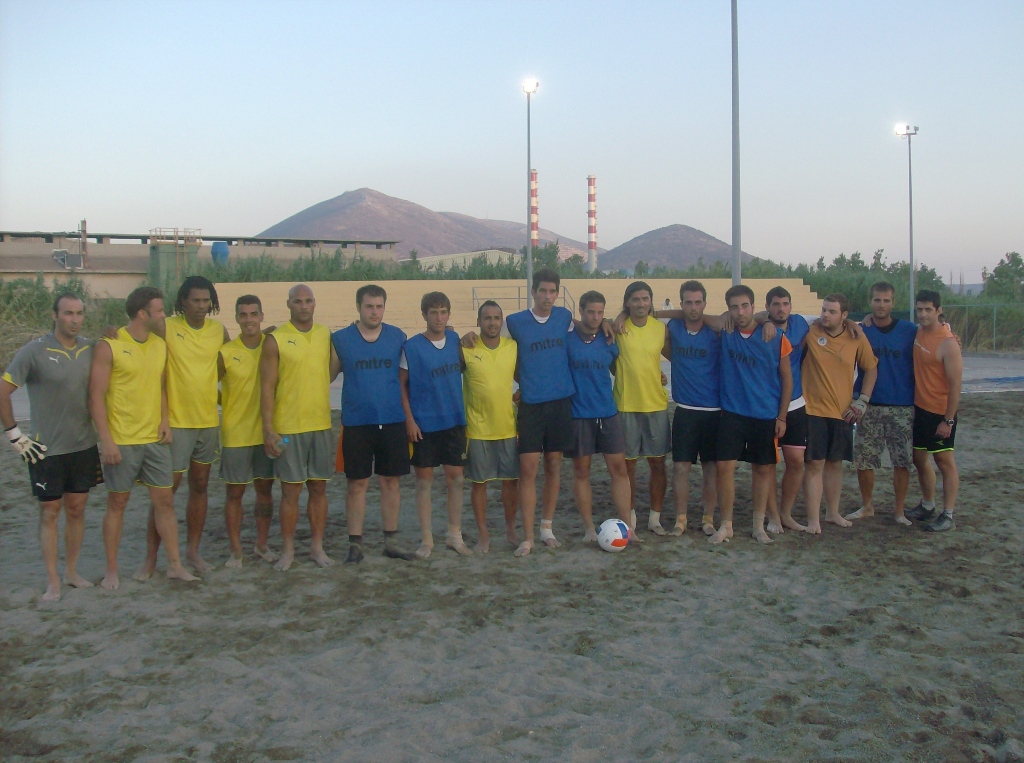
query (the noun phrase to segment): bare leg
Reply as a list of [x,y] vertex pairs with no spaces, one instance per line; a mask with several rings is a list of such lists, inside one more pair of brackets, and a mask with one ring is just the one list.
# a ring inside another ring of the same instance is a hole
[[824,459],[805,462],[804,474],[804,492],[807,509],[807,523],[806,532],[813,534],[821,534],[820,513],[820,507],[823,489],[823,474],[825,463]]
[[631,519],[630,494],[626,460],[623,454],[605,454],[605,461],[610,477],[610,489],[612,501],[619,519],[631,528],[631,534],[630,541],[643,542],[641,538],[635,532],[630,523]]
[[[347,531],[349,535],[362,536],[365,516],[367,491],[369,482],[369,478],[356,480],[348,479],[346,495],[346,519]],[[382,514],[385,512],[382,492]]]
[[767,496],[767,516],[768,518],[767,531],[774,534],[782,533],[784,530],[779,512],[778,503],[777,471],[773,469],[771,481]]
[[256,529],[256,539],[254,549],[256,555],[268,562],[275,562],[279,556],[269,548],[268,541],[269,533],[272,521],[273,509],[273,499],[272,495],[273,479],[256,479],[254,483],[256,495],[254,510]]
[[454,550],[461,555],[472,555],[472,551],[466,546],[461,533],[461,522],[463,506],[464,478],[464,468],[460,466],[447,466],[443,466],[446,482],[446,500],[448,523],[446,539],[446,546]]
[[687,515],[689,496],[689,477],[692,465],[688,460],[680,462],[674,462],[673,475],[674,508],[676,517],[674,527],[669,531],[670,535],[679,536],[686,533]]
[[225,488],[225,504],[224,508],[226,532],[228,538],[231,551],[229,560],[224,565],[228,568],[240,568],[242,564],[243,554],[240,535],[241,531],[243,510],[242,501],[247,486],[243,484],[236,484],[226,483]]
[[198,553],[208,509],[208,487],[211,464],[203,464],[193,461],[189,465],[188,478],[189,490],[188,494],[186,516],[187,544],[186,558],[196,571],[202,574],[210,570],[210,565],[205,562]]
[[846,519],[852,519],[868,518],[874,516],[873,493],[875,482],[875,474],[874,469],[857,469],[858,484],[861,500],[861,506],[855,511],[846,515]]
[[168,562],[167,577],[188,582],[198,580],[198,578],[189,573],[182,565],[179,552],[177,519],[175,515],[173,501],[173,491],[169,488],[162,488],[150,487],[149,491],[156,528],[162,541]]
[[[137,580],[143,582],[149,579],[156,569],[158,552],[161,544],[160,534],[158,533],[154,515],[154,510],[151,504],[148,512],[146,542],[146,554],[142,565],[133,577]],[[175,486],[180,480],[180,474],[174,474]]]
[[717,489],[721,516],[721,525],[718,531],[708,538],[709,543],[717,544],[729,541],[733,535],[733,513],[735,497],[735,485],[734,480],[737,461],[733,460],[716,462]]
[[649,485],[650,501],[650,511],[648,529],[656,535],[664,535],[665,531],[660,522],[660,516],[664,503],[664,499],[667,489],[667,479],[666,458],[662,456],[647,459],[650,470],[650,481]]
[[825,521],[833,523],[842,527],[849,527],[853,524],[841,516],[839,512],[841,497],[843,464],[841,460],[836,461],[826,461],[823,473],[823,488],[826,506],[826,512]]
[[311,479],[306,483],[308,497],[307,510],[307,515],[311,531],[310,557],[321,568],[333,565],[334,561],[324,552],[323,543],[325,534],[327,513],[327,501],[326,492],[327,480]]
[[918,479],[923,501],[934,502],[935,498],[936,480],[936,476],[927,451],[919,449],[914,449],[913,454],[913,460],[918,475]]
[[552,525],[560,487],[560,471],[562,456],[561,452],[550,452],[544,454],[544,485],[542,491],[542,516],[540,538],[548,547],[555,548],[562,545],[555,537],[552,530]]
[[953,514],[958,493],[960,481],[952,450],[934,454],[934,459],[943,477],[943,510]]
[[101,585],[104,589],[113,590],[119,588],[119,581],[117,557],[122,532],[124,510],[130,496],[130,492],[107,492],[107,506],[102,528],[106,560],[106,570]]
[[534,535],[534,519],[537,499],[536,490],[536,481],[539,468],[541,453],[520,453],[520,461],[519,496],[524,534],[524,539],[515,552],[515,556],[524,556],[529,554],[533,547]]
[[592,457],[588,455],[573,459],[573,492],[577,507],[585,529],[584,542],[597,542],[597,533],[593,522],[592,509],[592,492],[590,478]]
[[716,463],[712,461],[702,463],[702,502],[703,510],[702,523],[705,534],[709,535],[714,533],[714,512],[718,500],[717,485]]
[[88,493],[68,493],[64,496],[65,518],[65,549],[66,557],[65,566],[64,583],[79,588],[85,588],[92,587],[92,583],[77,573],[77,564],[84,536],[84,516]]
[[61,593],[61,583],[57,569],[59,551],[58,547],[59,531],[59,519],[62,502],[59,500],[39,502],[39,540],[48,580],[47,588],[42,597],[42,601],[56,601],[60,599]]
[[784,528],[799,531],[805,531],[806,527],[793,519],[792,512],[803,481],[806,449],[802,447],[790,446],[783,446],[782,451],[786,466],[782,480],[781,493],[780,520]]
[[630,504],[631,512],[635,512],[636,508],[636,497],[637,493],[636,480],[635,476],[638,459],[626,459],[627,472],[630,488]]
[[909,468],[905,467],[894,467],[893,474],[894,496],[894,518],[897,524],[910,526],[913,523],[905,517],[903,513],[905,507],[906,497],[908,490],[910,474]]
[[478,533],[478,541],[474,549],[477,553],[484,554],[488,553],[490,538],[486,520],[487,498],[487,483],[471,483],[471,504]]
[[284,571],[289,570],[294,561],[295,554],[294,539],[298,519],[299,505],[299,497],[304,483],[281,482],[282,493],[280,509],[280,519],[282,539],[282,553],[280,559],[274,566],[275,570]]
[[431,555],[434,544],[432,533],[432,508],[431,493],[433,478],[433,468],[415,467],[416,480],[415,485],[415,501],[417,515],[421,530],[421,545],[415,553],[418,558],[425,559]]
[[775,464],[753,464],[752,469],[752,498],[753,508],[752,537],[764,545],[774,542],[764,530],[766,508],[769,494],[775,483]]
[[[382,527],[385,532],[397,532],[399,523],[400,503],[400,494],[399,477],[393,477],[378,476],[378,482],[381,498]],[[364,511],[365,509],[365,492],[364,494]]]
[[519,480],[502,480],[502,500],[506,530],[506,538],[508,542],[514,546],[518,545],[519,541],[516,529],[516,516],[518,508],[519,498]]

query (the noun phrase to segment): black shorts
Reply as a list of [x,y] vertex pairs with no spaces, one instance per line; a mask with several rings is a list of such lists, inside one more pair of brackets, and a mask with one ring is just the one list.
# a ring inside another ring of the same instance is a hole
[[92,487],[104,482],[98,447],[94,446],[84,450],[66,454],[48,456],[35,464],[28,465],[33,495],[41,502],[60,500],[65,493],[88,493]]
[[936,433],[936,429],[945,419],[944,415],[931,412],[915,406],[914,411],[913,436],[913,450],[926,450],[930,453],[934,453],[954,450],[955,436],[958,420],[958,416],[954,417],[954,424],[948,437],[940,439]]
[[779,441],[779,445],[783,447],[795,447],[806,448],[808,444],[808,425],[807,421],[808,417],[805,405],[788,412],[786,418],[786,429],[784,435]]
[[380,476],[401,476],[409,474],[410,468],[409,442],[404,421],[385,425],[368,425],[346,426],[343,433],[342,446],[346,477],[351,480],[368,479],[373,472]]
[[413,451],[411,459],[412,466],[420,468],[431,468],[439,466],[449,466],[464,467],[466,463],[467,449],[466,426],[457,426],[447,429],[422,434],[424,439],[413,443]]
[[805,455],[805,461],[853,461],[853,425],[841,419],[827,418],[808,414],[806,418],[808,434]]
[[675,410],[672,426],[672,461],[677,462],[687,461],[695,465],[699,458],[702,464],[716,461],[721,411],[707,411],[690,409],[679,406]]
[[744,416],[723,410],[720,416],[717,455],[719,461],[741,460],[756,465],[777,464],[777,445],[775,437],[775,419],[758,419]]
[[520,403],[518,413],[519,453],[562,452],[570,450],[573,446],[574,433],[571,411],[571,397],[536,404]]

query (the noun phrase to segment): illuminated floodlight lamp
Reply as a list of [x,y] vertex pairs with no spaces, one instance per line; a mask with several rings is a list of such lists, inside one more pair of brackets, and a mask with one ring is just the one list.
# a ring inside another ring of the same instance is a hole
[[522,86],[524,92],[528,95],[535,94],[539,86],[539,81],[535,78],[531,77],[524,80]]
[[911,126],[910,124],[901,122],[896,124],[895,129],[895,134],[900,137],[905,137],[918,134],[918,126]]

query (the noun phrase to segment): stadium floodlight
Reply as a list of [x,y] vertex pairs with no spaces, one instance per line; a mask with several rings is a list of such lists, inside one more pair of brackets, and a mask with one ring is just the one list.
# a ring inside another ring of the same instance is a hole
[[910,277],[909,312],[911,321],[916,323],[915,278],[915,270],[913,240],[913,209],[912,186],[912,137],[918,134],[918,127],[902,122],[895,125],[895,134],[901,138],[907,140],[908,150],[908,190],[909,212],[909,267]]
[[531,97],[536,93],[540,83],[535,77],[527,77],[522,84],[522,88],[527,98],[527,173],[526,177],[527,193],[527,211],[526,222],[527,244],[526,276],[527,284],[527,306],[528,310],[533,307],[532,290],[531,292],[533,274],[531,220],[532,210],[531,187],[531,172],[532,168],[531,151]]

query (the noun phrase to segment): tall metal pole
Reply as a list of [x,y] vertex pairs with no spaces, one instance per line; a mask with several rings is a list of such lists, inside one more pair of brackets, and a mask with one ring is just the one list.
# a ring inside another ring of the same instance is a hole
[[911,149],[913,133],[908,131],[907,135],[908,147],[908,188],[909,210],[909,263],[910,273],[909,277],[910,293],[909,297],[910,309],[910,318],[911,322],[916,322],[915,266],[914,259],[912,182],[912,153]]
[[531,220],[532,207],[531,188],[531,170],[532,166],[531,153],[531,93],[527,91],[527,158],[526,189],[527,207],[526,226],[528,243],[527,244],[526,272],[527,288],[527,308],[531,310],[533,305],[532,290],[531,292],[533,275]]
[[741,264],[741,228],[740,205],[740,159],[739,136],[739,93],[737,0],[732,0],[731,5],[732,37],[732,284],[736,285],[742,283]]

